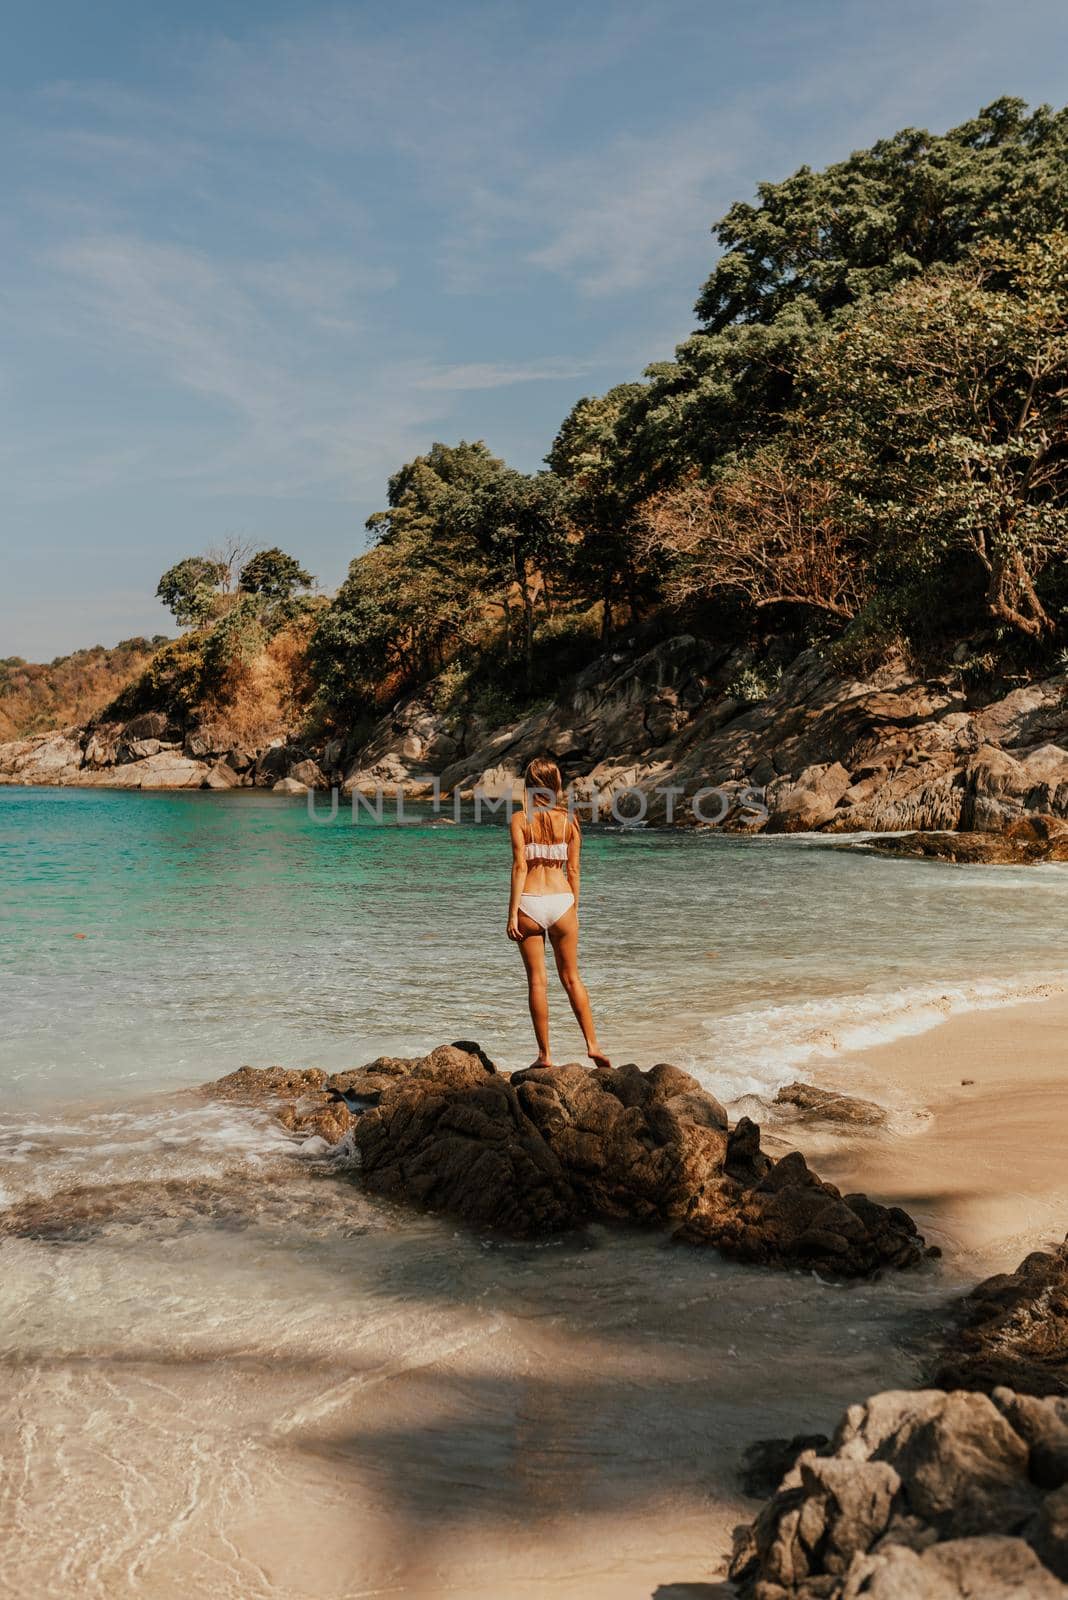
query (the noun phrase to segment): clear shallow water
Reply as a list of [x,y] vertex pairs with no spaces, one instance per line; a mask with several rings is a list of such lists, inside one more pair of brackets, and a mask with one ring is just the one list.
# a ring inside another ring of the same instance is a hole
[[[960,1286],[956,1265],[839,1290],[807,1277],[740,1268],[650,1237],[599,1229],[542,1247],[506,1247],[362,1196],[340,1154],[292,1144],[266,1116],[181,1093],[244,1062],[339,1066],[473,1036],[507,1066],[530,1059],[520,963],[503,934],[509,852],[500,826],[312,824],[302,804],[262,795],[158,795],[0,789],[0,1458],[0,1596],[336,1600],[337,1595],[647,1597],[661,1583],[712,1577],[742,1508],[733,1476],[739,1453],[752,1438],[828,1427],[855,1397],[917,1376],[908,1336]],[[1037,980],[1061,977],[1068,876],[1055,870],[988,872],[880,860],[811,843],[589,833],[585,849],[583,963],[609,1048],[620,1058],[688,1064],[725,1098],[776,1083],[846,1045],[934,1024],[949,1008],[998,1003]],[[579,1042],[555,996],[559,1058],[578,1054]]]
[[[446,1039],[475,1038],[506,1067],[524,1065],[532,1053],[518,956],[503,934],[509,852],[501,825],[454,825],[428,817],[410,825],[310,821],[304,804],[264,795],[160,794],[0,789],[0,986],[5,1021],[0,1058],[5,1107],[126,1097],[197,1083],[247,1062],[347,1066],[384,1054],[416,1053]],[[588,831],[584,850],[583,964],[606,1046],[616,1059],[669,1060],[693,1068],[724,1096],[767,1087],[835,1049],[931,1025],[950,1009],[995,1003],[1031,983],[1064,976],[1068,873],[1064,868],[976,869],[886,860],[812,841]],[[581,1042],[559,991],[552,996],[556,1058],[580,1058]]]

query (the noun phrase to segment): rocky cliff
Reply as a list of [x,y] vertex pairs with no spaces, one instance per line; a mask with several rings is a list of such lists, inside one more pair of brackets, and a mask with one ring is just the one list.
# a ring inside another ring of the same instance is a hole
[[762,685],[740,656],[688,634],[600,658],[565,686],[551,705],[495,729],[476,716],[435,709],[431,696],[416,695],[401,703],[355,748],[340,737],[315,746],[283,736],[264,749],[245,749],[222,729],[176,726],[161,712],[123,724],[105,722],[0,745],[0,782],[101,784],[137,788],[260,785],[297,793],[335,783],[346,793],[384,788],[415,796],[481,788],[497,795],[509,789],[531,755],[545,751],[555,756],[578,794],[607,814],[615,796],[622,815],[643,813],[650,823],[693,822],[692,798],[705,788],[721,793],[700,803],[701,817],[730,828],[772,832],[946,830],[996,834],[1027,817],[1068,818],[1068,674],[978,695],[950,676],[922,680],[902,663],[887,664],[867,680],[845,676],[814,650],[766,671]]

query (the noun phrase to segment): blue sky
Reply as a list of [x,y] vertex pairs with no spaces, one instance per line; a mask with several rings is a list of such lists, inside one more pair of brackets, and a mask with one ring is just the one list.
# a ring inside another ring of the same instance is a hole
[[481,437],[521,468],[536,468],[569,406],[666,356],[692,325],[692,302],[715,257],[709,227],[733,200],[805,163],[819,166],[906,124],[948,128],[1002,93],[1061,104],[1068,47],[1068,9],[1061,0],[833,0],[641,0],[475,4],[282,4],[275,0],[97,0],[6,0],[0,67],[0,465],[0,653],[42,660],[70,649],[172,627],[153,595],[159,573],[175,559],[234,536],[284,545],[333,588],[364,541],[363,519],[383,504],[387,475],[436,438]]

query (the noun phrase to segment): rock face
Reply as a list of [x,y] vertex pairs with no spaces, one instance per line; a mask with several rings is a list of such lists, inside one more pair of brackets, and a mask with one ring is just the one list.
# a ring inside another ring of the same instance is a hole
[[[413,743],[406,710],[382,722],[352,765],[349,784],[384,782],[420,789],[434,773],[444,791],[482,786],[491,795],[508,790],[530,757],[546,750],[557,758],[567,779],[605,815],[615,794],[628,787],[641,791],[651,823],[687,815],[687,802],[702,788],[717,787],[727,794],[722,821],[727,828],[780,831],[1004,830],[1011,822],[1036,813],[1068,818],[1068,678],[1061,674],[975,709],[951,679],[921,680],[902,665],[888,665],[867,681],[846,679],[814,650],[795,657],[757,705],[739,696],[748,659],[686,634],[642,650],[619,651],[602,658],[562,689],[558,703],[478,739],[478,726],[451,726],[447,737],[459,743],[457,756],[444,764]],[[761,792],[767,815],[753,812],[751,791]],[[414,722],[431,714],[423,702]]]
[[980,1600],[1064,1600],[1068,1566],[1068,1452],[1058,1455],[1067,1429],[1063,1401],[1029,1399],[1000,1388],[992,1395],[934,1390],[881,1393],[847,1411],[827,1448],[803,1450],[751,1527],[740,1537],[731,1576],[755,1600]]
[[[430,689],[400,701],[361,744],[335,737],[314,750],[280,735],[258,750],[247,750],[224,728],[202,723],[181,730],[160,712],[0,745],[0,782],[186,786],[196,779],[214,789],[232,785],[219,767],[224,761],[245,783],[268,789],[282,783],[420,795],[437,782],[442,792],[509,794],[530,757],[549,751],[577,796],[607,818],[616,797],[631,789],[624,811],[650,821],[716,824],[738,831],[955,832],[985,841],[1028,819],[1068,820],[1068,675],[1052,676],[976,706],[951,676],[923,680],[901,663],[889,663],[864,681],[845,676],[814,649],[764,663],[764,685],[748,653],[685,634],[651,643],[636,635],[560,686],[555,704],[495,729],[479,716],[436,710]],[[961,844],[955,860],[991,860],[975,842]],[[1012,861],[1043,858],[1022,836]],[[920,854],[940,853],[938,846],[918,841],[904,848]],[[186,773],[162,757],[181,757],[197,766]],[[719,792],[692,811],[693,798],[709,788]],[[158,773],[136,770],[146,761],[161,761]]]
[[[383,1058],[364,1068],[326,1078],[245,1069],[206,1091],[231,1098],[274,1101],[282,1121],[297,1134],[317,1133],[333,1142],[347,1133],[360,1164],[361,1181],[376,1193],[447,1213],[518,1238],[539,1237],[595,1218],[661,1226],[681,1242],[712,1246],[735,1259],[779,1267],[804,1267],[834,1278],[864,1277],[888,1266],[915,1267],[929,1253],[908,1214],[857,1195],[845,1196],[811,1172],[798,1152],[775,1162],[760,1150],[759,1129],[745,1118],[731,1131],[723,1107],[693,1078],[671,1065],[590,1070],[577,1065],[500,1075],[477,1044],[442,1046],[421,1059]],[[343,1091],[365,1108],[355,1116],[330,1095]]]
[[0,745],[0,784],[37,785],[56,785],[82,781],[83,755],[80,729],[71,728]]
[[306,752],[281,741],[259,752],[248,751],[224,730],[199,727],[184,735],[163,713],[150,712],[123,723],[98,722],[85,729],[73,728],[0,745],[0,785],[71,785],[143,790],[198,788],[225,790],[258,782],[294,794],[325,786],[324,774]]
[[1068,1239],[1053,1252],[1032,1252],[1012,1274],[998,1274],[978,1285],[962,1302],[959,1325],[950,1337],[935,1381],[990,1391],[1002,1384],[1028,1395],[1068,1396]]

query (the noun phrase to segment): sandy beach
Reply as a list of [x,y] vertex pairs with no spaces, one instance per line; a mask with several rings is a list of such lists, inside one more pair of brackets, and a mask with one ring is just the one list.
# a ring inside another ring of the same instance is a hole
[[955,1016],[933,1030],[842,1057],[818,1076],[821,1083],[883,1102],[898,1111],[889,1131],[853,1141],[799,1140],[806,1151],[818,1148],[820,1173],[846,1190],[860,1188],[910,1211],[931,1242],[975,1276],[1015,1265],[1026,1251],[1063,1238],[1068,1230],[1068,1168],[1062,1155],[1068,1131],[1068,993],[1044,990],[1018,1004]]

